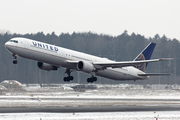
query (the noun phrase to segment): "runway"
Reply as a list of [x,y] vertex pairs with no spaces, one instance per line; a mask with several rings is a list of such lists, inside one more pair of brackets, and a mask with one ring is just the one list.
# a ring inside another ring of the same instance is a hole
[[[61,120],[63,119],[70,120],[74,119],[79,120],[85,119],[100,120],[112,120],[117,119],[130,120],[134,119],[145,120],[143,119],[150,120],[155,119],[155,117],[159,117],[159,119],[170,119],[174,120],[180,119],[180,113],[179,115],[180,107],[180,94],[179,90],[161,90],[137,89],[133,90],[129,89],[107,89],[89,90],[81,92],[70,90],[59,90],[59,88],[47,88],[48,90],[44,91],[44,88],[39,88],[40,91],[16,91],[18,92],[10,91],[6,92],[6,94],[0,96],[0,120],[11,119],[20,120],[28,119],[26,120],[39,119],[45,119],[49,120],[54,119]],[[112,88],[112,86],[109,87]]]
[[180,111],[180,99],[145,99],[119,98],[82,98],[76,97],[72,98],[54,97],[42,97],[36,96],[32,97],[22,96],[18,97],[16,96],[8,97],[4,96],[6,97],[0,97],[0,113],[16,113],[27,112],[25,113],[32,112],[47,112],[62,113],[83,112],[122,112],[153,111]]
[[59,113],[65,113],[82,112],[132,112],[149,111],[178,111],[180,110],[180,106],[129,106],[127,105],[123,106],[123,105],[121,106],[89,106],[85,106],[71,107],[73,106],[65,107],[54,107],[56,106],[48,107],[12,107],[0,108],[0,113],[23,113],[42,112]]

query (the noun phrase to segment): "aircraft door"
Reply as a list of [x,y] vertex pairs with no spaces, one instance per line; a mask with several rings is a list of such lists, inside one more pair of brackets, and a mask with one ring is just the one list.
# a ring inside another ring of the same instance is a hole
[[25,40],[24,45],[27,49],[29,46],[28,47],[28,42],[26,41]]

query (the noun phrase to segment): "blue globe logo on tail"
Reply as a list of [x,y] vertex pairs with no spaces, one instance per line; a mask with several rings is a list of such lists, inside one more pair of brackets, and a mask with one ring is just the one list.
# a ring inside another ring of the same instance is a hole
[[[142,63],[142,64],[135,65],[134,67],[142,71],[145,71],[146,65],[146,63]],[[143,54],[142,53],[137,57],[136,61],[145,60],[145,58]]]
[[[134,59],[134,61],[147,60],[149,60],[150,59],[156,44],[151,42],[138,56]],[[143,63],[139,64],[134,66],[134,67],[144,72],[148,64],[149,63]]]

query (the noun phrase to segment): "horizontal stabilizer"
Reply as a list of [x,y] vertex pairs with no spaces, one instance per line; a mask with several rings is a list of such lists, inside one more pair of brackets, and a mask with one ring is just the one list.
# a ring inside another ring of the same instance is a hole
[[167,75],[171,75],[173,74],[163,73],[149,73],[145,74],[137,74],[140,76],[160,76]]

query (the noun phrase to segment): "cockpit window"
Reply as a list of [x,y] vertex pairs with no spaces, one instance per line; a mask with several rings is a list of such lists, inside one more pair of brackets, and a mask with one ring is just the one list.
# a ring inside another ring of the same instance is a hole
[[9,40],[9,42],[19,43],[18,42],[17,40]]
[[14,40],[15,43],[18,43],[18,41]]

